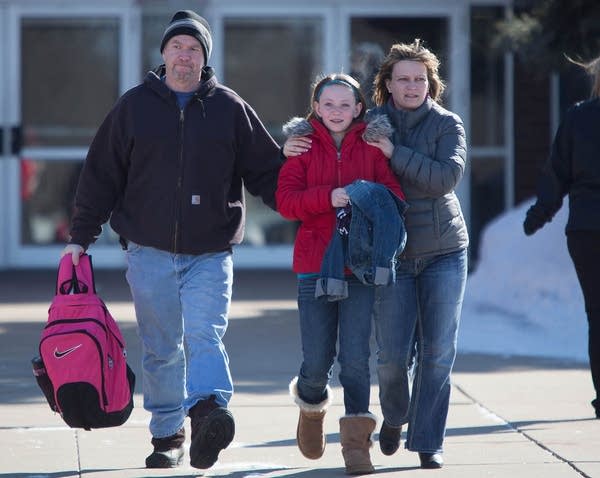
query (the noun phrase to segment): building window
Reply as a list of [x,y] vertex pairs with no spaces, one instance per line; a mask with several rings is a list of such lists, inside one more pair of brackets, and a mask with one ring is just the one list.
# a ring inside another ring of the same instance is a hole
[[114,53],[119,51],[118,37],[119,20],[115,18],[97,19],[87,18],[28,18],[23,20],[21,32],[22,58],[21,76],[22,82],[21,95],[24,147],[88,146],[92,139],[98,126],[119,94],[119,55]]
[[20,186],[21,216],[20,221],[21,245],[43,245],[67,242],[74,193],[85,153],[99,125],[119,95],[119,18],[65,17],[50,18],[23,18],[21,26],[21,105],[23,149],[20,154]]
[[476,261],[478,257],[480,236],[487,223],[505,209],[505,176],[507,172],[506,164],[508,156],[506,148],[505,115],[505,66],[503,53],[493,48],[492,43],[495,23],[503,18],[504,10],[500,7],[472,7],[471,12],[471,114],[470,129],[468,133],[470,145],[471,190],[470,230],[472,259]]
[[225,20],[224,78],[226,83],[252,105],[269,131],[279,143],[284,139],[281,132],[282,124],[292,116],[305,116],[308,112],[311,88],[314,79],[322,70],[323,39],[321,18],[297,17],[292,19],[266,18],[238,18]]
[[471,21],[471,124],[470,138],[471,144],[475,146],[503,146],[505,141],[504,120],[504,60],[503,53],[491,47],[495,23],[503,18],[503,8],[475,7],[472,10]]

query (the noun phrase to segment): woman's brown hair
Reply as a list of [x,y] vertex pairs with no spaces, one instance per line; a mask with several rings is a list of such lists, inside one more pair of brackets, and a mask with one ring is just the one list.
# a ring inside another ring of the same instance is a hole
[[373,101],[378,106],[384,105],[388,100],[391,95],[386,85],[386,81],[392,79],[392,71],[395,64],[404,60],[422,62],[426,67],[429,86],[428,94],[435,101],[441,103],[441,96],[446,86],[439,75],[439,67],[440,63],[436,55],[424,46],[421,40],[417,38],[411,43],[401,43],[392,45],[389,52],[386,56],[374,80],[374,86]]

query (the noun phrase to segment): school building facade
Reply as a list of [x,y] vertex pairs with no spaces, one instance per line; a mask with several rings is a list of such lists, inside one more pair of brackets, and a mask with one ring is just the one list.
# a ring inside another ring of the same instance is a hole
[[[221,82],[233,88],[252,105],[278,142],[283,143],[281,126],[288,118],[306,114],[311,83],[318,74],[341,71],[356,74],[367,86],[375,64],[393,43],[421,38],[442,59],[442,75],[448,85],[443,104],[463,117],[469,141],[469,167],[458,191],[473,239],[473,255],[476,259],[479,234],[487,222],[532,194],[537,166],[545,157],[564,102],[559,78],[535,76],[509,54],[492,49],[494,24],[511,13],[511,0],[302,0],[190,0],[186,1],[102,0],[0,0],[0,62],[3,66],[0,103],[0,268],[54,268],[67,237],[69,215],[78,174],[94,132],[119,95],[142,80],[146,72],[161,63],[159,47],[164,28],[177,9],[193,9],[208,19],[213,31],[213,50],[210,62]],[[245,243],[235,248],[236,267],[289,267],[295,227],[249,196]],[[108,225],[91,249],[96,267],[121,267],[125,261],[116,236]]]

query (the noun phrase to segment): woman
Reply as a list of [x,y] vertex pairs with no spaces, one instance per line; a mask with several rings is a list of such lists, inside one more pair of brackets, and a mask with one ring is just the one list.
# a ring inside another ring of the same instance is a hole
[[525,235],[531,235],[552,219],[561,207],[565,195],[569,194],[569,218],[566,226],[567,246],[575,268],[583,295],[588,322],[588,350],[592,379],[596,396],[592,402],[596,418],[600,418],[600,296],[597,292],[597,285],[600,280],[600,161],[600,138],[598,131],[600,124],[600,57],[586,64],[573,62],[586,70],[592,78],[591,99],[576,104],[568,110],[556,134],[550,156],[542,171],[538,184],[537,202],[528,210],[524,224]]
[[[380,294],[375,309],[375,323],[379,350],[378,371],[380,398],[384,419],[379,438],[383,454],[393,454],[399,446],[401,426],[408,422],[406,449],[418,452],[422,468],[439,468],[443,466],[442,452],[451,386],[450,375],[455,359],[458,329],[467,273],[468,234],[455,189],[463,176],[466,162],[466,140],[461,118],[442,108],[439,102],[445,86],[438,74],[439,59],[417,39],[412,44],[397,44],[392,46],[375,79],[375,112],[387,114],[395,128],[392,144],[387,145],[391,166],[401,183],[409,206],[405,218],[408,237],[407,245],[397,265],[396,282]],[[409,394],[409,369],[415,353],[415,368],[411,394]]]
[[[441,107],[439,102],[445,86],[438,73],[439,59],[416,38],[411,44],[394,44],[383,62],[375,79],[374,101],[377,106],[368,114],[386,114],[394,127],[393,139],[381,138],[371,143],[383,151],[400,182],[409,205],[405,218],[408,241],[396,267],[396,282],[391,286],[378,289],[374,311],[378,351],[378,376],[380,391],[380,402],[384,419],[379,436],[380,448],[386,456],[395,453],[399,446],[402,426],[408,422],[406,449],[418,452],[422,468],[442,468],[442,455],[451,384],[450,377],[456,353],[457,336],[467,273],[468,233],[455,190],[464,173],[466,158],[466,140],[462,121],[457,115]],[[292,156],[310,147],[310,141],[298,139],[284,144],[284,154]],[[411,363],[416,367],[411,375]]]
[[[344,256],[339,269],[341,277],[330,282],[324,287],[320,273],[340,235],[341,223],[335,221],[345,214],[351,200],[356,203],[353,193],[356,179],[385,186],[383,193],[393,198],[403,198],[402,191],[382,152],[364,141],[362,136],[372,129],[364,123],[365,101],[356,80],[344,74],[327,75],[315,83],[311,97],[311,112],[306,120],[294,119],[283,128],[288,134],[309,133],[315,144],[309,151],[289,159],[283,166],[280,172],[276,197],[279,212],[286,218],[301,221],[294,245],[293,269],[298,276],[298,302],[303,359],[298,376],[290,383],[290,392],[300,409],[297,436],[298,447],[304,456],[311,459],[320,459],[325,449],[324,417],[331,400],[329,382],[336,353],[336,344],[339,340],[340,382],[344,392],[345,415],[340,418],[340,440],[347,474],[366,474],[374,471],[369,452],[376,419],[370,412],[369,338],[371,334],[371,314],[374,298],[374,287],[364,283],[348,270],[344,273]],[[324,294],[331,284],[342,285],[346,297],[335,300]],[[391,275],[396,246],[392,244],[388,267]],[[351,215],[356,214],[353,204]],[[391,235],[389,227],[385,236]]]

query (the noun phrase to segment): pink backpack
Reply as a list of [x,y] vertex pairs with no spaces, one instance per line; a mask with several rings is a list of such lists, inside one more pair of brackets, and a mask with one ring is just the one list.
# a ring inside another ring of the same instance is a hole
[[88,254],[81,255],[78,266],[73,266],[71,255],[67,254],[61,260],[59,265],[55,296],[50,306],[48,321],[42,332],[39,347],[39,356],[33,360],[34,374],[52,409],[60,413],[65,422],[71,427],[88,429],[118,426],[124,423],[129,417],[133,408],[134,374],[126,362],[125,342],[117,325],[103,301],[96,295],[91,258]]

